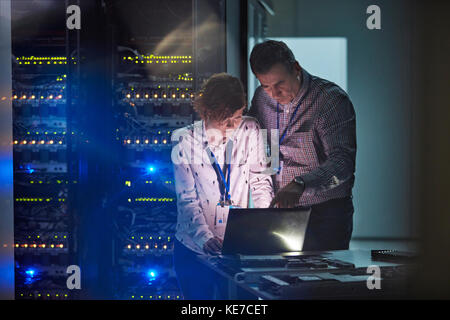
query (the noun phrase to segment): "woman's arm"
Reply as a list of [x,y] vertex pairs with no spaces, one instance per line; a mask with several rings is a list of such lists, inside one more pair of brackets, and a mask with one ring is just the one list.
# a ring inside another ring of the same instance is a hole
[[196,185],[190,163],[189,162],[188,153],[183,149],[184,141],[183,143],[179,142],[173,147],[172,156],[177,197],[177,208],[178,212],[177,225],[177,230],[188,234],[196,245],[202,250],[205,243],[214,236],[206,222],[202,207],[198,197]]
[[268,208],[274,195],[271,176],[264,172],[268,171],[269,167],[266,155],[264,142],[261,130],[258,122],[255,119],[255,124],[251,131],[249,139],[249,154],[248,163],[250,164],[249,169],[249,175],[250,189],[254,206],[258,208]]

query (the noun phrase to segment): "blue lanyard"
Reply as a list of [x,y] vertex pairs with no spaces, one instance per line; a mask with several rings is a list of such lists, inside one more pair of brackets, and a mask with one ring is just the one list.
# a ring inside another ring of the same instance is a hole
[[230,194],[230,172],[231,170],[230,163],[227,164],[227,177],[226,181],[222,170],[218,164],[218,162],[213,152],[211,151],[210,150],[211,155],[214,159],[214,163],[212,165],[219,179],[220,176],[220,182],[219,180],[220,185],[221,197],[222,200],[229,200],[231,199]]
[[[289,121],[287,126],[279,140],[279,146],[280,146],[284,139],[287,133],[296,114],[300,106],[307,95],[308,95],[309,91],[309,87],[308,85],[308,89],[298,103]],[[277,128],[279,131],[279,104],[277,101]]]
[[[308,94],[309,92],[310,86],[308,86],[308,89],[299,101],[292,115],[291,116],[287,126],[280,138],[278,148],[279,148],[278,152],[280,152],[277,154],[281,155],[280,147],[287,133],[290,128],[292,122],[300,106],[305,98]],[[279,130],[279,104],[277,101],[277,130]],[[281,173],[281,165],[278,169],[277,175]]]

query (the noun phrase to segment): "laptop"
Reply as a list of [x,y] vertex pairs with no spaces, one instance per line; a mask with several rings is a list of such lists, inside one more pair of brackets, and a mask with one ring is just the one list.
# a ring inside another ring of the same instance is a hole
[[282,253],[302,251],[307,227],[311,210],[310,208],[258,208],[254,209],[232,208],[229,211],[222,249],[222,255],[272,255]]

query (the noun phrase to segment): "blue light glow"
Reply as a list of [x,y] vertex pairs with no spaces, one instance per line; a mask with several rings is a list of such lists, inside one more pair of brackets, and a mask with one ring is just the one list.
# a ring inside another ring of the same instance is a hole
[[32,278],[32,276],[33,278],[35,274],[35,270],[33,269],[29,269],[24,272],[28,275],[28,276]]
[[146,170],[148,174],[155,172],[155,167],[152,165],[148,166],[147,166]]
[[[25,170],[29,173],[30,173],[30,174],[34,172],[36,170],[32,169],[28,164]],[[21,167],[22,169],[22,166]]]
[[149,282],[151,283],[153,281],[158,277],[158,273],[157,271],[153,269],[149,269],[146,274],[147,277]]
[[36,269],[33,268],[29,268],[24,271],[25,275],[24,284],[30,285],[39,280],[40,280],[39,273]]

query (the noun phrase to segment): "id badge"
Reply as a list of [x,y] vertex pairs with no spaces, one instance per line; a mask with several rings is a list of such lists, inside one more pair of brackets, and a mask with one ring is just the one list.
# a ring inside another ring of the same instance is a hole
[[283,161],[280,161],[280,166],[278,172],[276,174],[276,180],[280,185],[282,182],[283,166]]
[[223,206],[223,208],[219,203],[216,207],[215,222],[215,230],[216,235],[222,239],[224,238],[224,236],[229,209],[231,207],[227,206]]

